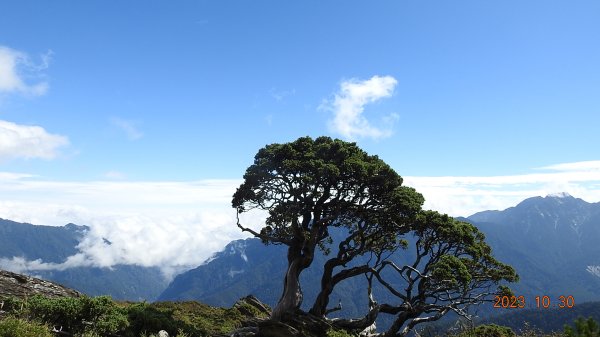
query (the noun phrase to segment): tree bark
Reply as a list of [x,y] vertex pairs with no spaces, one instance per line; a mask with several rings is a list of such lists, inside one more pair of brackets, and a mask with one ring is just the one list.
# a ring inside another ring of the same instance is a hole
[[302,269],[301,266],[301,257],[292,261],[289,265],[285,276],[283,293],[272,313],[271,318],[275,320],[280,320],[282,316],[285,312],[289,312],[299,308],[302,303],[303,296],[299,280],[299,276]]
[[309,266],[312,261],[312,255],[302,254],[303,249],[295,246],[290,246],[288,249],[288,268],[285,275],[282,295],[272,313],[271,319],[279,321],[284,313],[292,312],[300,308],[303,300],[303,296],[299,278],[302,271]]
[[318,295],[315,301],[313,306],[310,311],[313,315],[321,317],[325,316],[327,310],[327,306],[329,302],[329,297],[332,292],[334,287],[332,275],[333,269],[337,264],[331,260],[330,260],[325,263],[324,270],[321,281],[321,290]]

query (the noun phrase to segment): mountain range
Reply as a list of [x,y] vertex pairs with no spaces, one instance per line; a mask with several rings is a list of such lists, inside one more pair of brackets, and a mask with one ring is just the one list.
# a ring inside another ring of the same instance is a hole
[[[514,266],[520,276],[520,282],[510,285],[516,296],[525,296],[527,308],[536,308],[536,297],[548,296],[552,309],[558,305],[560,296],[572,296],[576,305],[584,302],[600,300],[600,203],[590,203],[566,194],[528,198],[517,205],[504,210],[480,212],[461,219],[480,227],[498,260]],[[90,295],[108,294],[117,299],[140,300],[196,300],[215,306],[229,307],[242,297],[252,294],[269,305],[274,305],[281,294],[282,280],[286,266],[286,246],[265,245],[258,239],[235,240],[200,266],[178,275],[168,286],[158,268],[129,265],[118,265],[111,268],[85,267],[29,271],[29,273],[60,283]],[[10,269],[10,262],[18,258],[30,261],[40,260],[45,263],[63,263],[69,257],[79,252],[78,245],[90,228],[71,224],[60,227],[37,226],[0,219],[0,269]],[[366,312],[365,279],[358,277],[339,283],[331,297],[332,305],[342,302],[341,316],[356,316]],[[325,257],[318,254],[312,266],[303,273],[301,278],[305,304],[311,303],[315,298]],[[401,263],[411,252],[401,251],[392,258]],[[375,291],[376,299],[384,303],[386,293]],[[501,311],[491,309],[491,305],[481,310],[487,314]]]
[[523,295],[533,304],[536,296],[548,296],[553,299],[563,296],[572,296],[577,303],[600,300],[600,203],[589,203],[566,194],[559,194],[545,197],[536,197],[527,199],[515,206],[502,211],[486,211],[475,214],[467,218],[484,232],[498,259],[512,265],[520,275],[521,281],[512,287],[517,295]]
[[[536,297],[548,296],[551,308],[556,308],[559,303],[560,296],[572,296],[575,303],[600,300],[600,203],[590,203],[566,194],[528,198],[515,206],[501,211],[485,211],[460,219],[474,224],[485,234],[495,256],[501,261],[513,266],[520,275],[520,282],[510,285],[516,296],[524,296],[527,308],[537,308]],[[202,265],[177,276],[160,296],[158,300],[198,300],[211,305],[230,306],[239,298],[252,293],[268,305],[275,305],[281,293],[283,276],[286,268],[285,247],[273,245],[264,246],[258,238],[234,241]],[[364,282],[360,277],[350,281],[342,282],[331,297],[335,303],[340,299],[343,305],[342,315],[354,316],[365,312],[367,307]],[[305,303],[312,303],[319,284],[320,266],[324,258],[321,254],[301,277]],[[502,311],[493,309],[491,304],[481,311],[486,315]],[[401,262],[406,251],[400,251],[394,259]],[[375,297],[382,302],[386,300],[384,292]]]
[[[35,225],[0,219],[0,269],[25,273],[56,282],[90,295],[99,295],[108,294],[118,300],[153,300],[158,296],[168,283],[163,276],[159,268],[130,265],[117,265],[110,268],[105,268],[90,266],[82,266],[70,268],[57,267],[70,257],[80,252],[78,246],[90,227],[76,225],[71,223],[61,227]],[[46,264],[46,267],[32,270],[23,265],[33,261],[34,265]]]

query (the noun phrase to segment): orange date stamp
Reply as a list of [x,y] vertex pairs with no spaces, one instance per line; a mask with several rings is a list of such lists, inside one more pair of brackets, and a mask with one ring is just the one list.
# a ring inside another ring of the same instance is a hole
[[[535,296],[535,301],[533,305],[529,304],[528,308],[538,308],[547,309],[551,308],[568,309],[573,308],[575,305],[574,297],[570,295],[566,296],[562,295],[552,299],[550,296],[543,295],[545,296]],[[502,309],[521,309],[526,308],[527,304],[526,300],[524,296],[509,296],[506,295],[502,296],[495,296],[493,308]]]

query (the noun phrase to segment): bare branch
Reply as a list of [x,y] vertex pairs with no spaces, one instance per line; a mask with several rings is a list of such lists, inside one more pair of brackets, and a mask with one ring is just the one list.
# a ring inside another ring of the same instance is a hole
[[363,330],[373,324],[379,313],[380,307],[381,306],[377,305],[369,311],[363,318],[359,319],[346,319],[336,318],[331,320],[331,324],[341,329],[352,330]]
[[239,215],[239,211],[236,211],[236,213],[237,227],[241,229],[243,231],[251,233],[254,236],[264,241],[270,241],[276,243],[290,244],[291,242],[290,240],[286,240],[282,238],[267,235],[257,232],[252,229],[248,227],[244,227],[240,222]]
[[341,299],[340,299],[337,306],[334,307],[326,310],[325,313],[325,315],[329,314],[333,312],[342,310],[342,304]]

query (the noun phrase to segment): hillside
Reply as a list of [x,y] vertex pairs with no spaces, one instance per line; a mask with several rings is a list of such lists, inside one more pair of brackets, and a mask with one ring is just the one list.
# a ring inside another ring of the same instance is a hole
[[60,336],[110,336],[133,337],[155,335],[162,329],[171,336],[191,337],[210,336],[221,336],[243,326],[254,326],[269,315],[269,308],[251,296],[240,299],[230,308],[213,307],[197,302],[173,302],[149,303],[117,302],[105,296],[89,297],[74,290],[46,280],[0,270],[0,336],[21,337]]
[[66,261],[68,257],[72,256],[80,252],[78,246],[88,232],[89,227],[70,224],[60,227],[35,225],[0,219],[0,268],[13,271],[25,273],[57,282],[92,296],[103,295],[110,295],[116,299],[129,300],[153,300],[165,289],[166,281],[158,268],[151,268],[132,265],[116,265],[109,268],[105,268],[90,266],[76,266],[69,268],[55,266]]

